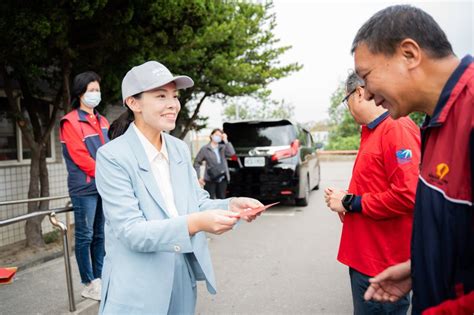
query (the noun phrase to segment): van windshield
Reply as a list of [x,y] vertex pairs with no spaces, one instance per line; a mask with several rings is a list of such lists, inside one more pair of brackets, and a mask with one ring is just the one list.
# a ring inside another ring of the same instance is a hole
[[228,136],[229,140],[233,145],[234,147],[239,148],[274,146],[279,146],[290,145],[292,141],[296,138],[295,129],[291,123],[287,121],[279,121],[275,122],[253,122],[231,123],[224,123],[224,131]]

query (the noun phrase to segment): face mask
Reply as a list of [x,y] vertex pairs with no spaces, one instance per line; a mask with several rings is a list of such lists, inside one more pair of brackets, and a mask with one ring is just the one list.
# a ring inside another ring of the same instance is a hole
[[212,136],[212,140],[217,143],[220,143],[222,140],[221,136]]
[[101,99],[101,93],[99,92],[86,92],[83,96],[82,101],[86,106],[90,108],[94,108],[100,103]]

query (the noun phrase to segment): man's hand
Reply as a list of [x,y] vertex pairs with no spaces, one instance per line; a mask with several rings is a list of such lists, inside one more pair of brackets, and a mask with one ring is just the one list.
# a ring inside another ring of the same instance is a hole
[[[243,197],[239,197],[237,198],[232,198],[229,205],[229,209],[230,211],[239,213],[246,210],[250,208],[254,208],[261,207],[264,205],[259,201],[258,200],[251,198]],[[259,214],[257,215],[247,216],[243,216],[242,219],[247,220],[245,221],[250,222],[254,220]]]
[[222,135],[222,139],[224,143],[228,143],[228,137],[226,133],[223,133]]
[[411,275],[411,262],[409,259],[408,261],[389,267],[373,278],[369,279],[370,285],[364,295],[364,300],[370,300],[372,299],[379,302],[395,302],[410,292],[412,286]]
[[325,194],[325,200],[328,207],[333,211],[339,213],[345,213],[346,211],[342,204],[342,200],[345,195],[346,195],[346,191],[336,188],[327,187],[324,192]]

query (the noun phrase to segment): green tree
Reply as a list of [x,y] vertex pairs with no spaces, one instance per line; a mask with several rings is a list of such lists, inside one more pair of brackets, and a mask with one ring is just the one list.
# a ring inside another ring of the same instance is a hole
[[[0,73],[4,83],[3,87],[7,98],[9,110],[16,120],[31,154],[30,180],[28,194],[28,198],[43,197],[49,196],[49,180],[46,159],[46,148],[59,111],[63,110],[67,111],[69,107],[69,79],[72,69],[71,61],[74,57],[75,52],[72,48],[82,42],[70,38],[70,30],[72,24],[88,18],[96,11],[104,7],[105,1],[85,1],[77,0],[74,5],[64,4],[59,4],[55,1],[28,2],[18,1],[3,1],[0,5],[0,32],[2,36],[0,43]],[[41,227],[42,217],[27,220],[25,230],[27,241],[27,246],[44,246]],[[28,213],[48,208],[49,202],[30,202],[28,206]],[[24,108],[19,107],[19,98]],[[51,104],[52,112],[48,111]]]
[[329,142],[326,149],[331,150],[351,150],[359,148],[360,136],[360,126],[355,122],[348,109],[343,105],[341,103],[345,95],[345,91],[344,82],[341,82],[331,97],[330,102],[329,114],[330,118],[329,121],[330,125],[329,138]]
[[225,1],[219,2],[211,1],[205,2],[195,10],[201,17],[202,25],[197,27],[189,27],[179,33],[171,32],[167,38],[173,40],[164,45],[158,46],[164,50],[156,51],[156,57],[161,60],[177,73],[186,73],[196,80],[195,88],[183,92],[180,97],[181,103],[185,105],[179,115],[177,127],[172,133],[177,136],[183,138],[190,129],[199,128],[195,123],[204,100],[209,99],[214,99],[225,101],[229,98],[235,97],[250,96],[264,101],[269,94],[268,84],[276,80],[287,76],[301,68],[299,64],[280,65],[278,58],[291,47],[277,47],[278,40],[273,33],[276,23],[276,18],[272,11],[272,3],[268,2],[264,4],[241,1]]
[[[18,1],[6,0],[0,3],[0,32],[2,36],[0,43],[0,74],[3,79],[10,112],[15,118],[31,150],[30,184],[28,194],[29,198],[49,195],[49,187],[45,148],[51,132],[56,123],[58,114],[70,111],[70,81],[72,75],[88,70],[95,70],[102,78],[101,87],[104,103],[120,103],[120,87],[122,78],[130,67],[149,60],[159,60],[174,72],[190,75],[196,82],[194,88],[184,91],[180,96],[182,107],[174,134],[183,138],[190,129],[203,127],[207,118],[199,116],[199,110],[206,99],[224,99],[237,96],[250,96],[264,98],[268,95],[268,84],[301,68],[299,64],[280,65],[278,58],[291,47],[277,47],[278,42],[273,33],[276,23],[271,1],[265,4],[235,1],[185,0],[115,0]],[[43,246],[41,226],[42,217],[28,221],[25,229],[28,246]],[[47,202],[34,203],[28,204],[28,213],[49,207]],[[39,109],[45,106],[53,108],[50,115],[42,116]],[[17,107],[19,97],[25,110]]]
[[412,120],[418,125],[416,126],[421,126],[423,123],[426,116],[426,114],[419,112],[414,112],[409,115]]
[[257,120],[264,119],[292,119],[294,112],[294,106],[285,102],[284,100],[279,101],[268,99],[259,99],[257,100],[238,100],[229,104],[224,106],[223,116],[225,120],[248,120],[253,119]]

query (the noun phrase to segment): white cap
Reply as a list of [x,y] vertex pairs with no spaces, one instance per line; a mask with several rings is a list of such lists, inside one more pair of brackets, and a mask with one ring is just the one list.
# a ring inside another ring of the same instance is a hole
[[122,84],[122,95],[124,105],[126,100],[129,97],[142,92],[151,90],[165,85],[171,82],[175,82],[177,89],[183,89],[191,87],[195,84],[189,76],[173,76],[169,70],[165,66],[158,62],[154,61],[149,61],[129,70],[123,79]]

